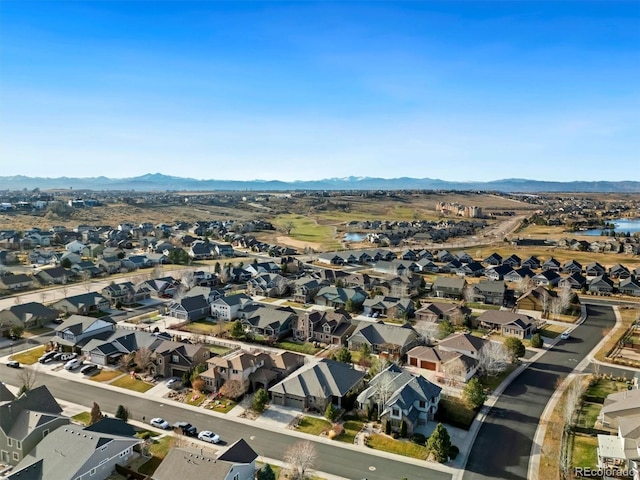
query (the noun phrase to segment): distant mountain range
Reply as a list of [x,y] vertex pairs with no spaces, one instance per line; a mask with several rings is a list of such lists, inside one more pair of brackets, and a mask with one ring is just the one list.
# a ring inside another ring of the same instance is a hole
[[299,190],[405,190],[409,189],[428,190],[453,190],[466,191],[473,190],[532,193],[539,192],[616,192],[636,193],[640,191],[640,181],[589,181],[555,182],[520,179],[505,179],[486,182],[455,182],[436,179],[403,177],[390,179],[366,177],[351,177],[304,181],[249,180],[245,181],[185,178],[154,173],[130,178],[109,178],[105,177],[77,178],[68,177],[50,178],[19,176],[0,177],[0,190],[33,189],[116,190],[155,191],[276,191]]

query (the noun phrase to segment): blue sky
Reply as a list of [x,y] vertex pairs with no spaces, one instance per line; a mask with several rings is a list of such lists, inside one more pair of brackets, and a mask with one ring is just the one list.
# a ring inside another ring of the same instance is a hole
[[304,180],[346,176],[425,177],[452,180],[490,180],[513,177],[546,180],[640,180],[640,2],[519,1],[375,2],[323,2],[55,1],[3,0],[0,4],[0,175],[129,177],[154,172],[195,178]]

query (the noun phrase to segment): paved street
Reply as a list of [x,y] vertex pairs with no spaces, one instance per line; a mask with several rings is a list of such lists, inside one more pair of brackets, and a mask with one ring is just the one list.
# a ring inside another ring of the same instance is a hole
[[[115,412],[119,404],[125,405],[131,412],[134,420],[141,420],[144,415],[147,420],[159,415],[171,423],[181,420],[186,420],[192,423],[200,430],[208,429],[217,432],[225,442],[229,444],[240,438],[245,438],[259,455],[269,458],[282,459],[284,451],[292,444],[298,442],[300,438],[210,415],[203,410],[184,408],[149,397],[129,395],[125,392],[115,391],[83,383],[70,381],[55,376],[43,375],[42,380],[57,399],[87,406],[87,411],[95,400],[104,412]],[[355,480],[366,478],[370,480],[390,480],[406,478],[410,480],[430,479],[437,480],[446,480],[451,478],[450,474],[428,468],[429,463],[416,461],[416,465],[367,454],[354,448],[345,448],[339,442],[335,445],[322,442],[315,442],[318,453],[317,469],[327,473]],[[19,385],[17,375],[19,371],[0,365],[0,380],[12,385]]]
[[540,416],[554,391],[559,378],[567,376],[573,369],[602,339],[602,331],[615,325],[615,317],[611,307],[605,306],[587,305],[587,320],[573,331],[571,340],[560,341],[553,350],[546,353],[534,364],[517,377],[504,391],[480,429],[469,457],[463,479],[468,480],[501,479],[526,479],[533,440]]

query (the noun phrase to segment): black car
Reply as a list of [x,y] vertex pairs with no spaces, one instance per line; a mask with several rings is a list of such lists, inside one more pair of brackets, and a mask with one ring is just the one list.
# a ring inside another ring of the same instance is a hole
[[189,423],[185,422],[176,422],[173,426],[174,429],[177,430],[184,435],[188,436],[193,437],[197,436],[197,429]]
[[50,351],[44,354],[38,359],[39,363],[47,363],[53,360],[53,359],[57,352],[53,351]]
[[80,373],[84,375],[88,375],[98,370],[99,367],[97,365],[93,364],[89,364],[81,368]]

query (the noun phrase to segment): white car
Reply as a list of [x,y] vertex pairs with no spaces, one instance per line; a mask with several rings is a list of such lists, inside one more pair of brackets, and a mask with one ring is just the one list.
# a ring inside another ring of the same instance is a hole
[[203,441],[216,444],[220,442],[220,436],[211,431],[206,430],[202,431],[198,434],[198,439],[202,440]]
[[176,388],[180,386],[181,382],[179,379],[173,378],[168,380],[166,385],[167,385],[168,388]]
[[560,336],[562,340],[568,340],[570,337],[570,333],[567,331],[563,332]]
[[165,420],[159,417],[155,418],[150,419],[150,424],[155,427],[160,428],[166,430],[170,428],[170,424]]

